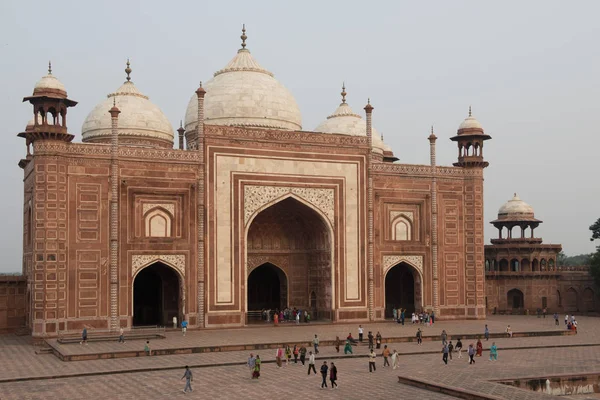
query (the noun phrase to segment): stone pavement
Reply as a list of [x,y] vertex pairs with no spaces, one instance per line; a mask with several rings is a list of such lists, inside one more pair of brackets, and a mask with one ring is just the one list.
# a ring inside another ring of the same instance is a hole
[[[267,349],[258,351],[265,362],[261,382],[253,382],[246,378],[248,373],[243,365],[249,352],[239,351],[71,362],[62,362],[52,355],[35,355],[26,338],[6,335],[0,337],[0,399],[32,398],[161,398],[177,394],[184,387],[179,379],[184,365],[194,366],[196,393],[187,397],[196,398],[196,394],[218,398],[247,398],[257,391],[260,396],[297,395],[301,391],[302,397],[311,398],[448,398],[441,395],[397,383],[397,375],[411,376],[470,390],[491,393],[507,398],[543,398],[536,394],[487,381],[584,372],[600,372],[600,319],[580,317],[579,334],[571,336],[501,339],[495,340],[500,349],[499,362],[489,362],[480,357],[475,366],[469,366],[465,359],[452,361],[448,367],[441,364],[440,342],[424,342],[423,347],[412,343],[397,343],[390,345],[401,353],[401,369],[398,373],[379,368],[376,374],[367,374],[366,345],[354,349],[361,358],[348,358],[334,359],[340,370],[340,389],[336,391],[323,391],[318,389],[320,378],[307,378],[302,367],[293,366],[277,369],[273,363],[275,350]],[[235,343],[241,339],[258,342],[280,340],[309,340],[315,330],[322,339],[330,339],[338,332],[353,328],[339,325],[315,325],[308,327],[273,328],[269,327],[196,332],[190,333],[184,338],[177,332],[170,333],[167,339],[152,342],[154,349],[158,346],[179,345],[183,342],[198,341],[212,345],[223,343]],[[428,330],[437,334],[445,328],[451,336],[459,328],[461,332],[478,331],[486,323],[494,330],[502,330],[509,322],[515,331],[549,330],[554,321],[527,317],[494,317],[486,321],[467,321],[438,323]],[[394,325],[364,324],[366,330],[381,329],[382,334],[401,332],[412,336],[417,329],[412,326],[398,327]],[[133,341],[122,345],[115,343],[93,343],[87,346],[72,345],[72,351],[97,351],[91,347],[143,346],[143,341]],[[338,356],[331,347],[324,347],[318,360]],[[513,350],[504,349],[537,346],[555,346],[551,348]],[[7,379],[30,379],[22,382],[6,382]],[[65,377],[60,379],[30,380],[61,376]],[[382,366],[382,358],[378,356],[378,367]],[[90,376],[68,377],[89,373]]]

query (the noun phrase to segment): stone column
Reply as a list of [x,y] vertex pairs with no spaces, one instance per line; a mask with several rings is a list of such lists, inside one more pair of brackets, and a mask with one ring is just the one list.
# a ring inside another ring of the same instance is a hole
[[202,81],[196,92],[198,100],[198,121],[195,142],[196,149],[199,153],[199,161],[197,191],[197,222],[198,220],[197,231],[198,240],[197,247],[197,284],[198,288],[197,295],[198,308],[197,312],[198,318],[198,327],[205,327],[205,244],[204,240],[205,236],[205,170],[204,147],[204,97],[206,92],[202,87]]
[[375,108],[370,105],[370,99],[364,109],[366,113],[366,132],[368,145],[367,168],[367,194],[368,216],[368,238],[367,257],[368,279],[368,316],[370,321],[374,320],[374,241],[373,196],[372,159],[372,110]]
[[180,121],[180,126],[177,131],[179,136],[178,139],[179,139],[178,148],[181,150],[185,149],[184,148],[184,136],[185,130],[182,125],[182,121]]
[[432,242],[431,251],[433,283],[433,309],[436,317],[439,317],[439,288],[438,265],[438,223],[437,218],[438,214],[437,195],[437,180],[436,151],[435,143],[437,138],[434,133],[432,127],[430,136],[428,138],[430,145],[430,161],[432,178],[431,187],[431,208],[432,218],[431,222]]
[[121,112],[116,106],[115,101],[112,108],[109,111],[111,118],[111,160],[110,181],[111,185],[110,200],[110,274],[110,330],[117,330],[120,326],[118,311],[118,273],[119,221],[118,214],[119,206],[118,201],[119,189],[118,185],[119,181],[118,139],[118,116]]

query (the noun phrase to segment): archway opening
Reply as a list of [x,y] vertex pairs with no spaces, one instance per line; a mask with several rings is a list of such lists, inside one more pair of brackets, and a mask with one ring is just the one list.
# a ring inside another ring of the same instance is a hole
[[591,312],[595,311],[595,296],[594,291],[590,288],[586,288],[583,292],[584,311],[587,312]]
[[405,262],[401,262],[388,271],[385,278],[385,318],[393,318],[393,308],[399,308],[406,309],[406,313],[410,314],[419,310],[421,301],[420,294],[420,278],[415,269]]
[[178,274],[170,267],[160,262],[156,262],[145,268],[140,271],[135,278],[133,286],[133,326],[153,325],[168,326],[174,316],[181,320],[180,315],[180,282]]
[[564,307],[565,311],[579,311],[578,302],[578,294],[576,290],[571,287],[565,292]]
[[254,269],[250,274],[248,278],[248,311],[273,310],[280,310],[286,307],[287,301],[287,279],[283,271],[276,266],[270,263],[265,263]]
[[[331,239],[329,228],[323,217],[316,211],[295,198],[288,197],[261,211],[253,220],[249,228],[246,244],[248,265],[252,266],[270,259],[279,271],[280,300],[276,307],[280,310],[287,308],[310,312],[312,320],[319,319],[333,319],[333,288]],[[251,304],[251,279],[256,270],[262,268],[262,264],[248,274],[247,304],[248,316],[257,304]],[[277,286],[273,277],[271,286]],[[286,290],[281,289],[284,281]]]
[[507,304],[509,308],[516,309],[520,309],[524,307],[524,293],[517,289],[513,289],[507,292]]

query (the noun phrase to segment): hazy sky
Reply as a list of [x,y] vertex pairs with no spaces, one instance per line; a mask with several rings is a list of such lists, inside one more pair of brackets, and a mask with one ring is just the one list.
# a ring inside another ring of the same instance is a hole
[[81,123],[94,106],[123,83],[126,57],[131,57],[133,82],[163,110],[176,129],[200,80],[207,81],[234,56],[240,44],[241,24],[247,25],[248,47],[257,60],[291,90],[301,108],[304,130],[312,130],[338,106],[341,82],[346,81],[349,104],[360,114],[368,96],[374,106],[374,125],[404,163],[428,164],[428,134],[433,123],[438,138],[438,163],[451,166],[458,152],[450,140],[472,104],[473,112],[493,139],[486,143],[484,156],[491,163],[485,172],[486,243],[498,233],[486,222],[495,218],[498,208],[515,193],[535,208],[536,217],[545,222],[535,232],[547,243],[561,243],[569,256],[595,250],[587,227],[600,217],[598,164],[600,113],[599,1],[378,1],[210,1],[98,1],[1,1],[0,6],[0,98],[4,141],[0,149],[0,175],[3,183],[0,216],[5,226],[0,232],[1,272],[21,270],[23,175],[16,162],[25,155],[25,140],[16,137],[32,116],[30,105],[21,103],[22,97],[30,95],[37,80],[46,73],[48,60],[52,60],[53,71],[79,105],[69,110],[69,129],[80,142]]

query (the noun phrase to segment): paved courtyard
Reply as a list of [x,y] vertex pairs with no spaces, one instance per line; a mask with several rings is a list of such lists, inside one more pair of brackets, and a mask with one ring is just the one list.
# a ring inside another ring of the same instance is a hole
[[[550,397],[491,382],[493,380],[582,373],[600,373],[600,319],[580,317],[579,334],[571,336],[516,338],[495,340],[500,349],[498,362],[487,362],[487,352],[473,365],[469,365],[466,358],[452,360],[447,367],[442,363],[439,342],[424,342],[423,347],[412,343],[395,343],[390,345],[401,353],[401,369],[396,371],[382,367],[383,359],[378,356],[376,373],[368,374],[367,346],[356,347],[356,359],[336,354],[332,347],[323,348],[317,359],[317,368],[323,360],[334,361],[338,367],[340,390],[320,390],[320,376],[307,376],[305,367],[293,365],[276,369],[273,349],[255,351],[264,361],[261,381],[251,381],[244,363],[250,351],[239,351],[64,362],[52,355],[36,355],[34,347],[28,344],[26,338],[9,335],[0,336],[0,399],[70,399],[85,398],[122,399],[137,398],[156,399],[179,396],[232,399],[258,396],[271,398],[297,396],[304,398],[382,399],[403,398],[434,399],[451,397],[398,383],[397,375],[413,377],[482,393],[491,393],[500,398],[541,399]],[[317,332],[322,339],[333,339],[337,333],[342,338],[350,328],[356,337],[357,326],[331,325],[274,328],[269,326],[217,331],[190,332],[184,339],[179,332],[170,332],[166,339],[152,341],[153,348],[181,347],[187,345],[215,345],[283,341],[308,340]],[[426,330],[426,334],[439,334],[443,328],[451,335],[458,333],[481,332],[486,322],[492,331],[501,331],[510,323],[514,331],[537,331],[554,329],[552,320],[513,316],[509,317],[493,317],[486,321],[441,322]],[[143,347],[143,341],[131,341],[121,345],[112,342],[65,345],[72,353],[112,351],[124,346]],[[384,324],[363,324],[365,330],[380,330],[384,336],[414,335],[416,327]],[[194,374],[194,393],[183,395],[183,365],[192,365]]]

